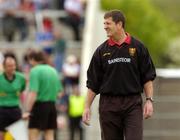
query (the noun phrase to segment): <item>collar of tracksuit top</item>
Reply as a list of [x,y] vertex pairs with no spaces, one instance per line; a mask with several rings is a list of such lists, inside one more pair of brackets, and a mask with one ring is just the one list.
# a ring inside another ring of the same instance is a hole
[[108,39],[108,45],[111,46],[116,46],[120,47],[123,46],[121,45],[125,43],[129,45],[130,45],[131,41],[131,37],[130,34],[126,33],[126,39],[125,37],[124,43],[123,41],[120,45],[119,43],[115,41],[111,38]]

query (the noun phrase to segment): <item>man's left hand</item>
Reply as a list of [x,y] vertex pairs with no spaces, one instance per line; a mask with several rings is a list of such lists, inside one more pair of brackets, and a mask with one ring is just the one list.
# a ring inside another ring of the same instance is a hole
[[143,112],[144,119],[146,119],[150,118],[153,114],[153,103],[149,100],[147,100],[144,105]]

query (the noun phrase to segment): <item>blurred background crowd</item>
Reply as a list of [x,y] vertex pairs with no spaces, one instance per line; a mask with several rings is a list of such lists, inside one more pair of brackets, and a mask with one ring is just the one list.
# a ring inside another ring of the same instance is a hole
[[[64,91],[57,101],[58,120],[57,120],[59,129],[67,129],[71,131],[70,135],[69,133],[63,138],[65,139],[69,137],[73,140],[75,132],[75,129],[79,129],[80,134],[79,139],[83,140],[83,129],[81,123],[81,117],[84,105],[84,96],[81,96],[79,90],[80,60],[80,53],[81,49],[82,38],[85,16],[86,2],[88,1],[82,0],[0,0],[0,72],[3,72],[3,55],[6,53],[11,53],[18,61],[17,70],[22,72],[26,75],[27,84],[28,85],[29,74],[31,67],[27,59],[27,54],[32,48],[41,50],[45,52],[48,64],[56,68],[59,74],[59,80],[63,82]],[[58,140],[59,131],[58,132],[56,137]],[[29,90],[27,85],[27,90],[25,92]],[[24,98],[20,99],[24,101]]]

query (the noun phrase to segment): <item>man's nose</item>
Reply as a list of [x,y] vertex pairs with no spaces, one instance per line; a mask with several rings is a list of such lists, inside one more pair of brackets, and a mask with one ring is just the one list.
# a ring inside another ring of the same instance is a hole
[[108,28],[107,25],[104,25],[104,29],[106,30]]

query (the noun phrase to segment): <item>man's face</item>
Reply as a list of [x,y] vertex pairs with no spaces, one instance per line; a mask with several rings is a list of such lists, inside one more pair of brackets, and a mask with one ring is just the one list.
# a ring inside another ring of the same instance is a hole
[[16,69],[16,63],[14,59],[10,57],[6,59],[4,65],[4,72],[10,75],[13,75],[15,73]]
[[106,32],[108,37],[111,37],[116,36],[116,35],[120,28],[120,24],[119,23],[115,23],[112,19],[112,17],[111,17],[104,19],[104,28]]

